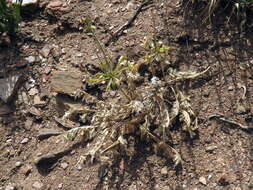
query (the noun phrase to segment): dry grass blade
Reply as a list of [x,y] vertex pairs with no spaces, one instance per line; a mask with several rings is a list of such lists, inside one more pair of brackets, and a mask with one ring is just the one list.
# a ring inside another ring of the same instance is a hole
[[197,79],[209,71],[210,67],[210,65],[208,68],[203,71],[199,73],[190,71],[186,72],[179,72],[173,71],[171,70],[169,74],[169,81],[168,81],[169,83],[181,81],[188,80],[192,80]]

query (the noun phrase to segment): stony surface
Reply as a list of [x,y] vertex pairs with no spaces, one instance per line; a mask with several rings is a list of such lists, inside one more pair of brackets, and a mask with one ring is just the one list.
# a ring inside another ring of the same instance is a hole
[[82,74],[77,72],[62,71],[59,71],[52,73],[51,82],[51,86],[52,90],[58,93],[61,93],[70,95],[74,95],[77,90],[82,89],[83,84],[82,81]]

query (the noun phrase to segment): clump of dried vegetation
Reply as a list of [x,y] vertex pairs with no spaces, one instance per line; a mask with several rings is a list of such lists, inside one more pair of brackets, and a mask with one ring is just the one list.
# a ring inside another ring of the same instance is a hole
[[[158,40],[146,39],[143,44],[147,54],[141,58],[139,62],[130,61],[125,57],[121,57],[118,62],[111,66],[111,60],[100,43],[91,27],[90,22],[86,20],[86,27],[88,22],[89,32],[92,32],[94,38],[101,50],[104,57],[100,58],[101,64],[101,71],[94,75],[92,81],[100,82],[105,81],[102,85],[106,84],[106,89],[109,90],[113,88],[117,90],[118,96],[109,101],[99,100],[92,109],[93,114],[88,125],[72,129],[65,135],[66,139],[71,140],[81,137],[83,141],[90,141],[89,149],[84,157],[85,161],[91,161],[98,160],[103,162],[112,163],[121,157],[126,156],[131,159],[136,153],[136,144],[140,141],[149,144],[154,152],[174,161],[175,165],[179,165],[182,161],[180,154],[173,146],[173,135],[171,135],[171,130],[176,124],[180,124],[181,130],[188,134],[189,138],[194,138],[198,127],[198,120],[190,103],[190,99],[180,89],[178,84],[187,80],[193,80],[198,78],[205,74],[209,68],[200,73],[194,72],[180,72],[173,68],[170,56],[173,49]],[[137,82],[143,75],[143,79],[141,85]],[[117,74],[110,75],[111,72],[117,72]]]
[[253,9],[253,0],[237,0],[233,1],[227,0],[193,0],[191,1],[187,0],[182,2],[185,10],[186,19],[190,21],[190,20],[197,21],[197,25],[209,25],[217,27],[224,26],[226,27],[231,26],[237,26],[240,32],[243,32],[253,27],[252,17]]

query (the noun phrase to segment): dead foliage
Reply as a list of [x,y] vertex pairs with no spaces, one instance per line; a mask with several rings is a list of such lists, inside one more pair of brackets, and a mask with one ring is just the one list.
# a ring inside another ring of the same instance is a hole
[[[192,139],[196,134],[198,127],[198,121],[196,116],[190,103],[190,99],[174,84],[187,80],[193,80],[200,77],[206,73],[209,68],[200,73],[194,72],[178,72],[170,67],[170,61],[165,59],[169,57],[169,48],[161,43],[153,42],[146,46],[148,51],[144,59],[148,60],[146,63],[151,73],[164,73],[163,77],[152,76],[151,80],[148,80],[137,88],[133,82],[140,74],[134,69],[128,69],[123,72],[118,90],[119,96],[111,101],[98,101],[92,109],[93,114],[89,122],[89,126],[78,127],[70,130],[65,134],[65,138],[69,140],[73,140],[78,137],[82,137],[82,141],[90,142],[87,151],[82,160],[94,162],[95,160],[112,164],[117,160],[123,156],[128,156],[130,159],[136,152],[134,143],[139,139],[152,145],[153,151],[160,154],[165,157],[174,161],[175,165],[182,163],[181,157],[177,150],[172,146],[173,138],[171,131],[176,122],[180,123],[182,131],[185,131]],[[85,113],[85,108],[82,114],[89,114],[90,112]],[[164,67],[155,67],[159,64]],[[132,68],[135,68],[135,62]],[[155,70],[159,68],[160,72]]]

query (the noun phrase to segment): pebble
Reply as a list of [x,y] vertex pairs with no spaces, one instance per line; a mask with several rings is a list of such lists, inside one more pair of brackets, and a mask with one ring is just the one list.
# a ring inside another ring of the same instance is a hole
[[15,164],[16,167],[19,167],[23,164],[19,161],[17,161]]
[[216,148],[217,150],[217,146],[213,145],[209,145],[211,146],[206,147],[206,152],[212,153],[210,152],[213,152]]
[[41,98],[37,95],[35,96],[34,97],[34,105],[42,105],[46,104],[46,102],[41,100]]
[[24,138],[20,143],[21,144],[25,144],[30,140],[28,138]]
[[29,91],[29,95],[32,96],[33,96],[39,93],[38,89],[34,88],[31,88]]
[[202,176],[199,178],[199,182],[204,185],[208,184],[207,183],[206,178]]
[[33,124],[33,120],[30,118],[28,118],[25,122],[25,128],[28,130],[30,130]]
[[243,105],[239,103],[238,103],[235,109],[235,113],[239,114],[243,114],[247,113],[247,110],[244,105]]
[[35,62],[36,60],[35,56],[30,56],[24,59],[27,61],[29,62],[27,63],[31,63],[30,64]]
[[60,1],[54,1],[50,2],[47,6],[47,8],[54,8],[62,6],[64,4]]
[[46,45],[42,48],[41,53],[44,58],[48,57],[48,56],[50,53],[52,48],[48,45]]
[[68,167],[68,163],[64,162],[62,164],[61,162],[61,166],[64,170],[65,169]]
[[163,175],[167,175],[168,174],[168,170],[166,166],[162,168],[161,171],[162,176]]
[[15,190],[17,188],[15,186],[11,185],[7,185],[5,188],[5,190]]
[[78,171],[82,170],[82,165],[80,164],[78,164],[76,168],[78,169],[76,170],[80,170]]
[[77,53],[76,56],[78,57],[82,57],[84,55],[81,53]]
[[234,87],[233,89],[233,86],[229,86],[228,89],[228,91],[233,91]]
[[63,187],[63,183],[61,183],[58,185],[58,189],[62,189]]
[[36,189],[42,189],[44,185],[43,183],[37,181],[31,186],[34,187]]
[[6,143],[11,143],[12,141],[12,139],[8,139],[7,138]]

